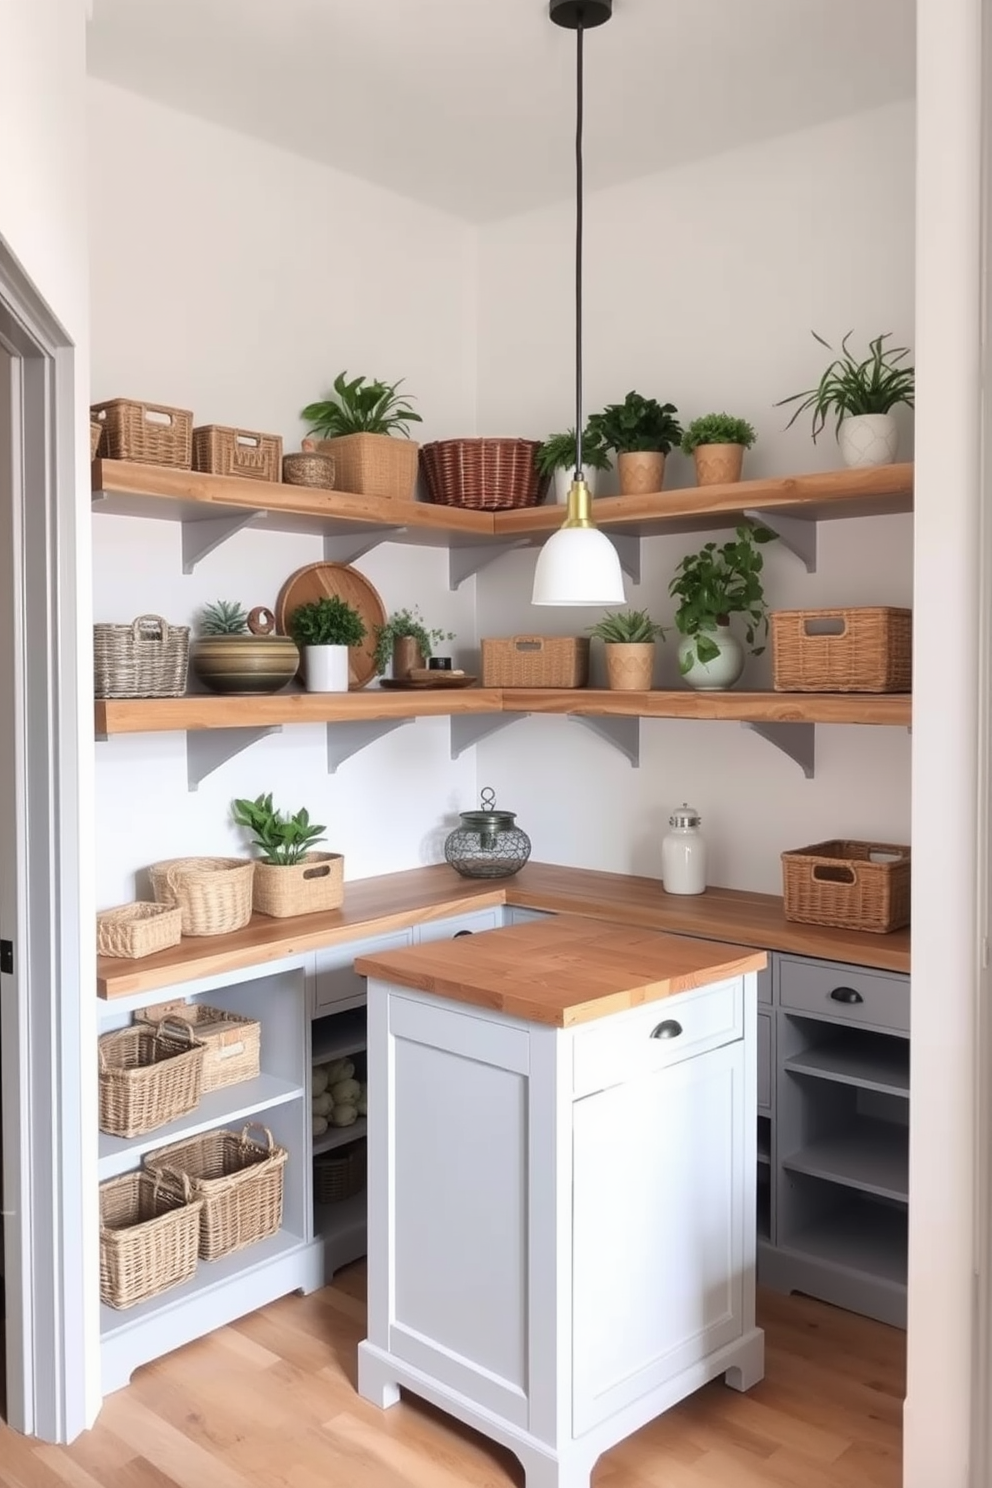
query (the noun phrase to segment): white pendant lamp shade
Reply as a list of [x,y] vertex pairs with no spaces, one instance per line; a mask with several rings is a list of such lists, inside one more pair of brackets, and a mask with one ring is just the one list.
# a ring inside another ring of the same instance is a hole
[[622,572],[617,552],[607,537],[594,527],[565,527],[552,535],[544,544],[539,554],[535,572],[532,600],[533,605],[588,606],[600,607],[625,603]]

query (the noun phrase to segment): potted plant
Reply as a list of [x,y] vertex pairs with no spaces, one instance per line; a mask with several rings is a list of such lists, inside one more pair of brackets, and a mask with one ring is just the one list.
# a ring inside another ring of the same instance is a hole
[[604,641],[609,687],[613,690],[647,690],[651,689],[656,640],[665,637],[663,627],[653,621],[646,611],[629,609],[623,611],[609,612],[590,629],[590,634]]
[[337,595],[323,596],[298,607],[289,618],[289,627],[303,655],[304,673],[307,690],[313,692],[346,692],[350,683],[349,648],[359,645],[366,637],[365,623],[358,611]]
[[[576,467],[577,451],[576,432],[573,428],[564,433],[550,435],[540,446],[535,456],[535,464],[542,477],[552,479],[556,503],[566,503]],[[609,469],[610,461],[602,441],[587,428],[583,434],[583,476],[592,496],[596,494],[596,474]]]
[[326,827],[311,822],[307,810],[302,808],[294,815],[287,817],[273,807],[271,792],[254,800],[238,799],[232,803],[232,815],[235,822],[253,832],[253,845],[261,854],[255,861],[252,892],[253,908],[266,915],[280,918],[335,909],[343,903],[343,855],[312,850],[322,840]]
[[753,446],[757,436],[753,426],[745,420],[725,413],[711,413],[693,420],[683,434],[681,446],[683,452],[694,457],[698,486],[735,483],[741,479],[744,452]]
[[433,652],[434,644],[455,638],[453,633],[425,627],[419,608],[415,605],[412,610],[403,609],[393,613],[384,625],[376,627],[375,636],[374,665],[377,675],[383,675],[391,661],[392,677],[397,680],[407,679],[413,670],[425,667]]
[[735,540],[718,545],[711,540],[698,552],[682,558],[668,592],[680,601],[674,620],[682,638],[678,646],[679,671],[689,685],[700,690],[726,690],[740,678],[744,663],[744,648],[730,629],[730,618],[734,613],[746,616],[746,644],[753,655],[760,655],[765,646],[755,644],[759,633],[767,635],[768,619],[761,578],[763,558],[758,546],[774,539],[774,534],[765,527],[739,525]]
[[631,390],[622,404],[609,405],[600,413],[590,416],[589,427],[593,435],[604,447],[617,453],[621,494],[639,494],[660,491],[663,485],[665,457],[681,440],[683,431],[676,418],[677,408],[671,403],[659,404],[654,398],[646,398]]
[[390,384],[360,376],[349,381],[343,372],[334,380],[333,393],[327,399],[307,405],[301,416],[308,424],[310,433],[321,436],[317,441],[303,440],[304,449],[324,450],[335,458],[335,488],[367,496],[413,500],[417,474],[419,446],[410,439],[408,425],[423,420],[410,406],[407,397],[398,394],[399,382]]
[[226,694],[269,694],[279,691],[292,680],[300,665],[299,650],[291,637],[275,634],[275,618],[270,610],[260,606],[247,614],[239,602],[220,600],[201,609],[198,619],[199,634],[190,647],[190,663],[197,677],[210,691]]
[[[915,407],[915,367],[902,365],[910,349],[885,347],[891,333],[885,333],[868,342],[868,356],[860,361],[847,349],[853,331],[842,339],[840,354],[828,365],[816,387],[781,400],[775,407],[798,404],[786,427],[790,428],[801,413],[812,410],[812,436],[814,444],[831,414],[836,415],[835,432],[845,465],[849,467],[877,466],[895,461],[899,431],[890,410],[900,404]],[[835,349],[814,331],[812,336],[830,352]]]

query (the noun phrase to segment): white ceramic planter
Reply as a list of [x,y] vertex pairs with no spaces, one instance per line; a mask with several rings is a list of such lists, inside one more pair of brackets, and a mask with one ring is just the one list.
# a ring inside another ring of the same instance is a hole
[[[553,479],[554,501],[559,504],[566,504],[574,475],[574,469],[570,466],[560,468],[555,471]],[[589,466],[583,466],[583,476],[592,498],[598,495],[598,482],[602,472]]]
[[845,417],[840,423],[837,438],[843,461],[847,467],[869,467],[889,464],[895,462],[898,440],[898,431],[895,419],[892,414],[869,414]]
[[342,645],[327,646],[307,646],[303,648],[306,689],[311,692],[347,692],[349,687],[349,647]]
[[679,641],[678,652],[680,671],[686,657],[691,654],[693,661],[688,671],[682,674],[686,684],[697,690],[726,690],[734,685],[743,671],[744,661],[743,646],[727,627],[721,626],[707,635],[719,647],[720,655],[709,662],[700,663],[696,654],[696,644],[694,638],[684,637]]

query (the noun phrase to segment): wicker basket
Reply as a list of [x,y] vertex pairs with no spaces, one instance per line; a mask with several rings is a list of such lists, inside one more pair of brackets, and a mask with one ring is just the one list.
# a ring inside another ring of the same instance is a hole
[[252,916],[252,883],[256,863],[249,859],[214,857],[191,857],[163,861],[152,865],[149,870],[155,902],[179,906],[182,912],[182,934],[188,936],[206,936],[227,934],[244,927]]
[[169,1018],[155,1027],[139,1024],[102,1036],[98,1044],[99,1072],[99,1127],[103,1133],[128,1139],[148,1133],[197,1108],[202,1092],[203,1049],[188,1022]]
[[98,623],[94,625],[94,685],[96,698],[183,697],[186,688],[190,638],[190,627],[169,625],[161,616],[147,614],[136,618],[131,624]]
[[777,691],[805,692],[872,693],[910,692],[912,683],[912,611],[881,606],[827,610],[774,612],[771,616],[774,686]]
[[259,913],[281,918],[329,911],[340,907],[344,898],[343,875],[343,855],[311,851],[298,865],[280,867],[257,860],[253,885],[253,906]]
[[782,853],[785,916],[787,920],[874,933],[888,933],[910,924],[911,859],[909,847],[865,842],[834,840]]
[[379,434],[356,433],[327,440],[303,440],[303,451],[330,455],[336,461],[335,487],[342,491],[379,498],[409,501],[414,499],[418,466],[418,444],[406,438]]
[[[177,1193],[184,1177],[189,1179],[195,1196],[204,1199],[200,1220],[199,1254],[203,1260],[216,1260],[277,1232],[282,1219],[284,1169],[289,1153],[275,1144],[269,1129],[248,1123],[240,1133],[221,1129],[156,1151],[145,1159],[146,1168],[175,1185]],[[264,1135],[265,1146],[251,1139],[252,1128]]]
[[126,1309],[155,1296],[193,1277],[197,1266],[199,1226],[202,1200],[192,1198],[189,1182],[177,1189],[148,1173],[138,1170],[100,1184],[100,1301],[115,1309]]
[[102,457],[187,469],[191,469],[192,451],[192,412],[168,406],[123,399],[114,399],[91,406],[91,418],[102,426]]
[[367,1141],[363,1138],[348,1145],[314,1157],[313,1165],[313,1196],[315,1204],[333,1204],[342,1202],[361,1192],[366,1187],[367,1175]]
[[222,426],[209,425],[193,428],[193,468],[198,471],[270,482],[280,482],[283,440],[278,436]]
[[336,480],[336,463],[334,457],[328,453],[300,452],[284,456],[282,463],[282,477],[284,482],[292,485],[330,490],[334,489]]
[[169,948],[180,942],[182,917],[179,908],[147,902],[134,902],[102,911],[97,914],[97,946],[99,954],[119,958],[139,959]]
[[431,442],[421,449],[421,462],[429,498],[433,503],[477,510],[499,510],[539,505],[547,493],[549,479],[540,475],[534,462],[539,442],[513,438],[470,438]]
[[481,643],[482,661],[482,686],[489,688],[559,688],[568,689],[585,687],[588,679],[590,645],[589,638],[526,636],[502,639],[483,638]]
[[96,421],[90,421],[90,457],[92,462],[97,456],[102,434],[102,425]]
[[134,1015],[140,1023],[156,1024],[167,1018],[180,1018],[192,1025],[196,1038],[204,1047],[202,1082],[203,1094],[256,1078],[260,1072],[261,1023],[257,1019],[194,1002],[188,1003],[179,998],[142,1009]]

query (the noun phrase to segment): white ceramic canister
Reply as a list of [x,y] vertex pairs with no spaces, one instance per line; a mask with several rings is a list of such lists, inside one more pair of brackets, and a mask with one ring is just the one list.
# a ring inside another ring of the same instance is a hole
[[662,883],[666,893],[678,895],[697,895],[706,891],[706,842],[699,829],[701,818],[694,808],[684,803],[669,818],[670,831],[663,837],[661,849]]

